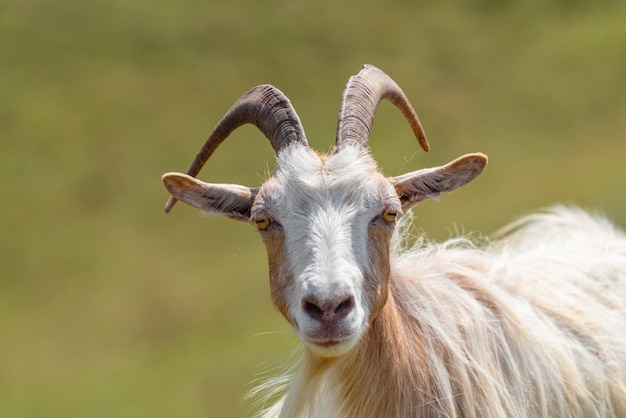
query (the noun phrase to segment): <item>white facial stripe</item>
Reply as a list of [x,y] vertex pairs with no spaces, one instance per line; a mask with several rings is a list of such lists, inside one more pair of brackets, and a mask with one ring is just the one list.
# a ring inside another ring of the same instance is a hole
[[[340,153],[331,156],[325,161],[310,151],[302,148],[294,148],[288,156],[278,163],[281,168],[276,177],[284,197],[277,205],[277,216],[284,228],[285,237],[290,256],[290,264],[295,270],[295,276],[314,265],[319,274],[327,276],[338,275],[345,264],[358,265],[360,271],[367,267],[367,227],[371,219],[381,211],[384,204],[381,200],[381,180],[385,179],[377,172],[374,161],[360,150],[348,148]],[[360,183],[355,179],[363,179]]]

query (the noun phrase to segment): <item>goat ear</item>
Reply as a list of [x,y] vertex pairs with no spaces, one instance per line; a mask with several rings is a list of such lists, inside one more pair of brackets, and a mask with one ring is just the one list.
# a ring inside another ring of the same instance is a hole
[[195,178],[185,174],[179,173],[167,173],[162,176],[163,183],[172,196],[196,208],[212,214],[220,214],[236,220],[244,221],[248,221],[250,216],[250,210],[258,189],[232,184],[213,184],[205,183]]
[[478,176],[484,169],[487,164],[487,157],[481,153],[466,154],[445,165],[440,167],[423,169],[395,177],[389,179],[394,186],[402,204],[404,210],[408,209],[420,202],[429,198],[434,198],[443,192],[450,192],[468,183]]

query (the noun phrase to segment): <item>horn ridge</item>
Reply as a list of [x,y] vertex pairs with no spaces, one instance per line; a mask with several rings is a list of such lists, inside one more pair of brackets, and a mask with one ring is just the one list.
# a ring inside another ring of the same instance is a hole
[[[195,177],[220,144],[237,128],[248,123],[255,125],[266,137],[270,142],[277,154],[286,147],[292,144],[297,143],[308,146],[302,125],[296,112],[289,100],[280,90],[269,84],[255,86],[235,102],[215,127],[194,159],[187,172],[190,176]],[[166,213],[170,211],[178,199],[171,196],[165,207]]]
[[429,145],[423,128],[415,111],[407,97],[401,89],[386,73],[371,65],[367,65],[356,75],[351,77],[345,87],[339,112],[336,141],[336,147],[339,148],[348,143],[358,144],[365,148],[368,146],[371,129],[378,105],[383,99],[387,99],[401,111],[409,123],[420,145],[425,151],[429,151]]

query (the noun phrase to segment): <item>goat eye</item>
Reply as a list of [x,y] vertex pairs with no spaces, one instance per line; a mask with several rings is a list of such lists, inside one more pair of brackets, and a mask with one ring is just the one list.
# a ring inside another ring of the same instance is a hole
[[261,215],[254,217],[254,221],[256,225],[259,230],[265,230],[269,227],[270,223],[270,219],[267,216]]
[[383,212],[382,217],[385,221],[389,223],[393,223],[396,221],[398,213],[394,210],[388,209]]

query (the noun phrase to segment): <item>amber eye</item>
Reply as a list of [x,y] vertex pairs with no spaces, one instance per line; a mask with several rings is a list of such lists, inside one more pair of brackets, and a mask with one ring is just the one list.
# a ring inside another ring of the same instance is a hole
[[259,230],[264,230],[268,228],[270,224],[270,220],[267,216],[261,215],[254,217],[254,221],[256,225]]
[[389,223],[393,223],[396,221],[398,213],[394,210],[388,209],[383,212],[382,216],[385,221]]

